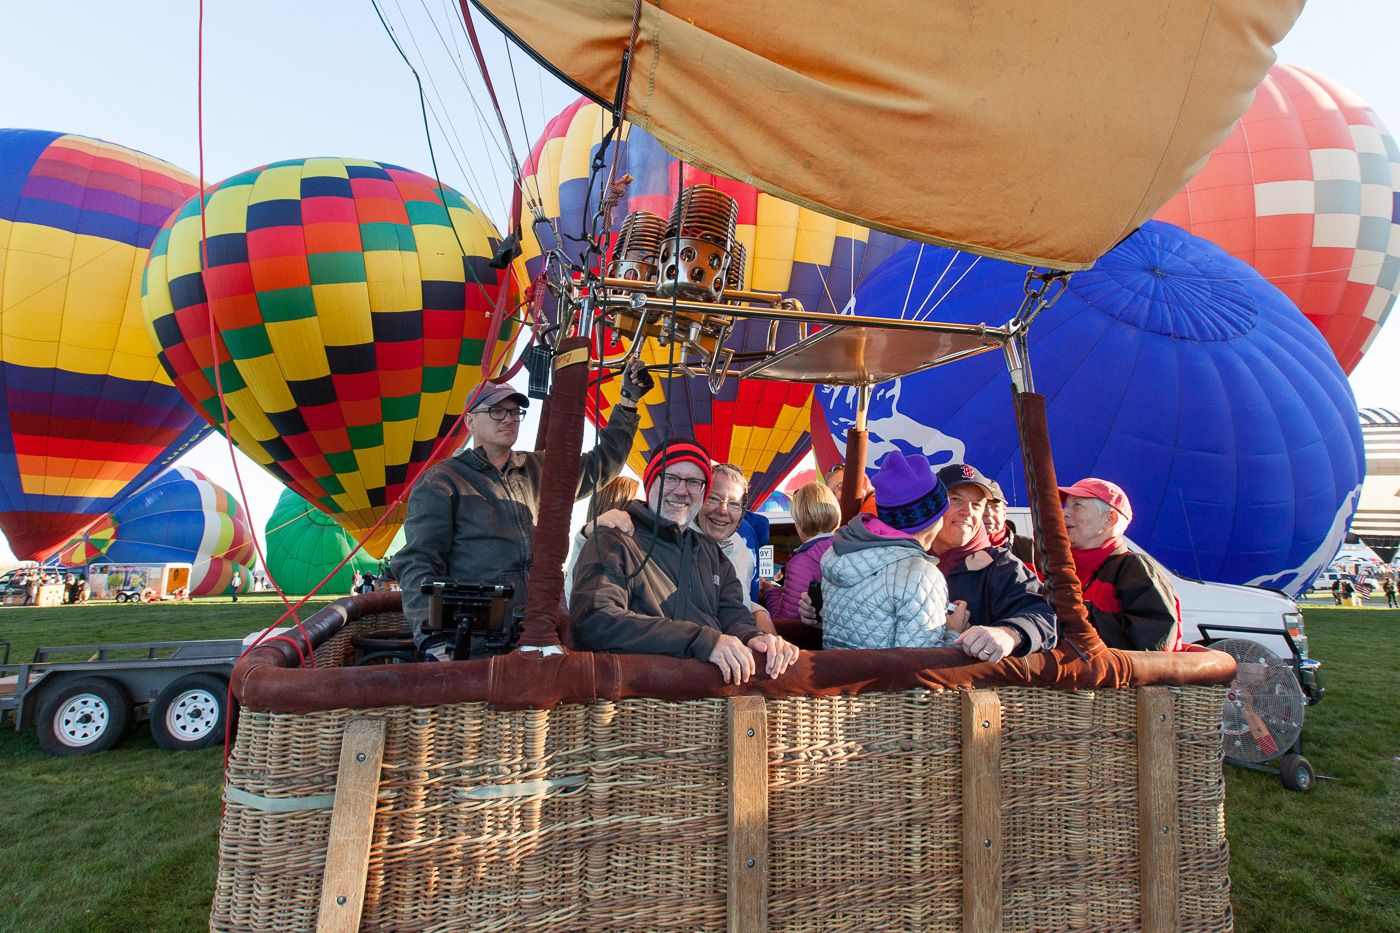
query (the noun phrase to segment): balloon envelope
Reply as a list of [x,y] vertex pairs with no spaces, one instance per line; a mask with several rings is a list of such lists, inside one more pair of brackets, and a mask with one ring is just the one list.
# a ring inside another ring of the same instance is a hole
[[1069,269],[1085,267],[1146,219],[1187,181],[1242,114],[1303,5],[1302,0],[1179,0],[1167,15],[1143,16],[1139,5],[1115,0],[1080,0],[1048,7],[1042,0],[963,0],[957,3],[781,0],[672,0],[637,4],[631,0],[475,0],[505,31],[569,83],[603,102],[617,97],[620,60],[639,14],[626,115],[682,157],[785,198],[868,226],[1030,263]]
[[[821,473],[816,468],[808,468],[792,473],[782,485],[782,491],[791,496],[798,488],[811,483],[823,481]],[[826,431],[826,426],[822,425],[823,430]]]
[[207,429],[172,386],[144,332],[140,311],[140,274],[151,243],[166,218],[198,189],[192,176],[167,163],[118,145],[84,137],[32,130],[0,129],[0,396],[0,526],[18,558],[44,558],[191,447]]
[[126,563],[191,563],[191,594],[198,596],[227,592],[235,569],[248,581],[255,554],[251,526],[242,508],[232,494],[196,470],[178,466],[165,472],[127,498],[113,511],[59,553],[59,562],[67,566],[78,566],[95,561]]
[[[1035,388],[1046,396],[1057,475],[1064,485],[1089,475],[1115,481],[1127,491],[1136,517],[1126,533],[1174,571],[1201,579],[1269,586],[1295,595],[1336,553],[1356,506],[1365,467],[1360,428],[1350,387],[1322,337],[1279,291],[1222,249],[1166,223],[1150,222],[1089,270],[1074,274],[1063,298],[1032,325],[1030,342]],[[1024,477],[1004,361],[989,354],[876,387],[870,410],[870,456],[874,463],[890,451],[923,452],[936,464],[968,461],[998,480],[1012,504],[1025,505]],[[960,274],[976,257],[916,245],[898,253],[860,288],[855,304],[863,314],[901,305],[891,294],[936,297],[938,319],[964,323],[1000,322],[1021,298],[1025,269],[983,258],[949,295],[935,295],[940,273]],[[838,444],[853,421],[853,392],[823,388],[819,391]]]
[[[162,362],[182,393],[212,425],[223,425],[213,366],[216,358],[234,443],[290,488],[342,523],[353,536],[361,539],[427,465],[452,453],[460,437],[438,446],[457,421],[470,391],[478,384],[491,314],[500,300],[507,315],[516,310],[517,276],[488,266],[500,240],[488,218],[455,191],[411,170],[364,160],[321,158],[281,162],[233,176],[207,194],[208,265],[201,275],[201,217],[197,198],[185,204],[156,237],[144,280],[143,309]],[[404,518],[402,503],[368,542],[370,553],[380,556]],[[493,358],[498,364],[506,355],[515,330],[508,326]],[[208,317],[212,306],[215,335],[211,348]]]
[[1321,76],[1295,66],[1277,63],[1257,90],[1254,103],[1200,172],[1155,215],[1212,241],[1251,265],[1289,297],[1322,332],[1345,372],[1351,373],[1391,312],[1400,282],[1400,148],[1375,112],[1359,97]]
[[[356,543],[338,523],[311,506],[291,489],[284,489],[267,523],[265,533],[267,568],[273,580],[288,594],[303,595],[312,591],[355,547]],[[350,593],[354,572],[377,572],[378,561],[362,549],[331,578],[320,592],[337,595]]]

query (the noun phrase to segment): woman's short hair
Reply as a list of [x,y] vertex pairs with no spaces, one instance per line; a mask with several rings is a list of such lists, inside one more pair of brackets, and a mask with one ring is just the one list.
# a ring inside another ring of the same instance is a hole
[[606,512],[623,509],[628,503],[636,499],[640,486],[638,480],[624,476],[618,476],[611,480],[595,493],[590,502],[588,512],[588,520],[593,521]]
[[799,488],[793,493],[791,510],[795,526],[803,538],[835,531],[840,523],[840,509],[834,494],[823,483],[813,482]]
[[746,504],[749,485],[748,479],[740,468],[734,464],[722,463],[713,466],[713,477],[727,476],[740,484],[743,490],[743,494]]
[[1109,526],[1111,535],[1119,537],[1126,529],[1128,522],[1123,515],[1106,502],[1098,498],[1086,497],[1086,501],[1090,502],[1096,506],[1100,515],[1110,515],[1112,520]]

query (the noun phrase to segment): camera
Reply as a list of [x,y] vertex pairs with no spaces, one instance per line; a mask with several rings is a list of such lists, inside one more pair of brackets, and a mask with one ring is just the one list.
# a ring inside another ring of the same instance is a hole
[[424,638],[420,646],[422,653],[427,654],[435,649],[446,647],[452,660],[484,658],[514,651],[521,629],[522,610],[517,610],[507,619],[506,606],[514,594],[514,585],[481,581],[428,580],[421,585],[421,593],[430,596],[429,613]]

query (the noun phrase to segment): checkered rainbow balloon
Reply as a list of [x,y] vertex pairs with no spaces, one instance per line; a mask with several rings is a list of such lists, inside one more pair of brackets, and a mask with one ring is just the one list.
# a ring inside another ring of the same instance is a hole
[[1374,111],[1355,94],[1305,69],[1279,62],[1257,90],[1255,102],[1199,173],[1154,216],[1213,242],[1256,269],[1293,301],[1322,333],[1346,372],[1352,372],[1382,325],[1400,291],[1400,148]]
[[[198,199],[191,199],[166,225],[153,244],[143,283],[143,309],[161,361],[181,392],[212,425],[223,424],[214,370],[216,360],[236,446],[381,556],[403,519],[402,505],[365,541],[371,527],[425,467],[478,383],[493,308],[514,312],[520,289],[516,271],[489,267],[500,237],[489,219],[458,193],[417,172],[371,161],[316,157],[280,162],[231,177],[206,193],[207,259],[201,274],[201,220]],[[506,355],[515,331],[503,327],[492,373]],[[211,307],[215,332],[212,347],[208,325]]]

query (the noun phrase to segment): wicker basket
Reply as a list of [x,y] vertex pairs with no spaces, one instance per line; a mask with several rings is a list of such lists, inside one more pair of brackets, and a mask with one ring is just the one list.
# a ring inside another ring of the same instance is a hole
[[[300,711],[244,710],[231,754],[211,928],[232,931],[362,927],[369,930],[1047,930],[1232,929],[1219,731],[1220,687],[1191,685],[1071,691],[1034,687],[678,700],[631,698],[508,711],[479,702]],[[400,617],[376,615],[352,620],[316,648],[321,677],[348,658],[349,630],[393,627]]]

